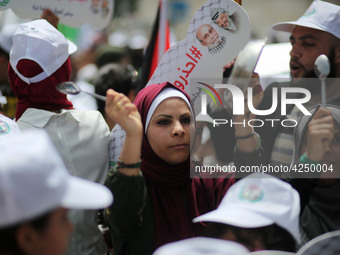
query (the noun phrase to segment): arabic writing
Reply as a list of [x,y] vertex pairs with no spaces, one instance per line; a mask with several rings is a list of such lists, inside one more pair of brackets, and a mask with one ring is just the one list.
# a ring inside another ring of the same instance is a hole
[[194,69],[198,63],[199,60],[201,60],[202,55],[200,51],[195,47],[192,45],[190,49],[190,54],[188,53],[184,54],[189,58],[185,66],[186,69],[178,67],[178,71],[182,71],[180,72],[183,74],[179,75],[179,79],[175,80],[174,85],[182,89],[184,89],[188,84],[188,78],[190,74]]
[[[62,16],[67,17],[67,16],[72,17],[74,16],[74,13],[67,11],[63,10],[65,9],[60,8],[60,9],[58,8],[55,8],[51,9],[52,12],[58,16]],[[33,10],[36,11],[43,11],[48,8],[50,8],[41,4],[40,5],[38,4],[33,4],[32,7]]]
[[196,93],[192,93],[190,99],[191,97],[191,102],[194,103],[195,101],[200,95],[202,91],[203,90],[201,90],[197,88],[196,87],[197,91]]

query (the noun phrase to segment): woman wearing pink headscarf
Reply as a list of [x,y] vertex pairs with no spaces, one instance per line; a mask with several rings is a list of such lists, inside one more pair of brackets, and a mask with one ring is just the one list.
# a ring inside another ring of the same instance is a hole
[[234,182],[233,175],[217,179],[190,178],[190,133],[194,129],[193,113],[190,103],[190,98],[186,93],[169,83],[149,85],[138,93],[133,106],[124,95],[108,90],[106,113],[126,131],[126,137],[118,164],[110,170],[105,183],[114,194],[115,202],[104,214],[111,231],[113,246],[116,255],[127,254],[151,254],[155,249],[163,244],[195,236],[200,235],[205,227],[203,223],[193,224],[192,219],[217,207],[227,190]]

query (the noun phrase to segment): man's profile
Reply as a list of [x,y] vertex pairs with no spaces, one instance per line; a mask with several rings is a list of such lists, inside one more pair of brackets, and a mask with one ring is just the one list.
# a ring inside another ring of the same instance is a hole
[[207,24],[203,24],[198,28],[196,33],[196,37],[200,42],[203,46],[207,47],[209,53],[214,54],[222,50],[226,42],[226,38],[224,36],[220,36],[217,32],[211,25]]

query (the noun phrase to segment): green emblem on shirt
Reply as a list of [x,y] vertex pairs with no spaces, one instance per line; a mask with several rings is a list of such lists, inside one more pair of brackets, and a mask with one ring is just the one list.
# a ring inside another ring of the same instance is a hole
[[6,134],[10,132],[10,128],[6,122],[0,120],[0,135]]

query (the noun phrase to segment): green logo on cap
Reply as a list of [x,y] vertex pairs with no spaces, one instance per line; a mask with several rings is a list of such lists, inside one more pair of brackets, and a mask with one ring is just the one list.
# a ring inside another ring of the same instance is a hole
[[303,16],[303,17],[307,17],[313,15],[315,13],[316,9],[314,8],[309,8],[305,13]]
[[249,185],[245,185],[241,190],[239,194],[239,198],[242,200],[245,200],[251,202],[256,202],[262,200],[263,196],[263,192],[262,192],[261,188],[254,184],[247,184]]

